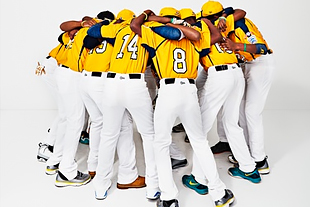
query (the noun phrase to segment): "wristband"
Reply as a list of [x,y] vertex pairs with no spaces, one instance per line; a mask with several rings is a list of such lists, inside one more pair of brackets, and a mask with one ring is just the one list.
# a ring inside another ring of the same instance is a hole
[[147,20],[148,18],[148,16],[146,12],[141,13],[144,14],[146,16],[144,20]]
[[246,43],[244,43],[244,52],[246,52]]
[[85,27],[82,25],[87,21],[82,21],[81,23],[81,27]]
[[220,19],[218,20],[222,20],[223,19],[226,23],[226,18],[222,16],[218,18]]

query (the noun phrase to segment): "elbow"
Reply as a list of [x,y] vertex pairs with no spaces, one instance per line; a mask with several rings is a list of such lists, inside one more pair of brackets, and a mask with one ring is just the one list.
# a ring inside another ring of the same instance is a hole
[[138,25],[132,22],[130,25],[130,28],[132,31],[140,36],[141,36],[141,27]]
[[195,41],[199,41],[201,37],[200,33],[199,32],[195,33],[195,35],[193,37],[194,42]]

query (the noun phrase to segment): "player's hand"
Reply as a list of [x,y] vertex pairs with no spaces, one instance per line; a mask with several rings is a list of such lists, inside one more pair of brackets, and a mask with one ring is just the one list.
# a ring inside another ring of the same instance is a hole
[[220,43],[220,46],[226,51],[235,51],[236,49],[236,43],[232,41],[228,38],[223,38],[223,42]]
[[226,20],[224,19],[220,19],[218,24],[217,27],[220,31],[221,32],[225,32],[227,27],[226,22]]
[[83,21],[81,24],[82,27],[90,27],[96,24],[97,23],[94,19],[90,19],[90,20]]
[[39,61],[35,71],[35,75],[41,76],[42,74],[46,74],[45,69],[44,71],[45,66],[40,65]]

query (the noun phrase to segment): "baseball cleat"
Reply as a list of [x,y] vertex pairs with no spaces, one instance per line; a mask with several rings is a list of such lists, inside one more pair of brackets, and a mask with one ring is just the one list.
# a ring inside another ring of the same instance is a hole
[[46,169],[46,174],[49,175],[53,175],[57,173],[59,168],[59,163],[55,165],[53,165],[47,166]]
[[91,179],[91,178],[89,174],[85,174],[79,171],[77,172],[77,176],[74,178],[70,180],[68,180],[59,170],[58,173],[56,177],[55,186],[58,187],[75,186],[79,186],[87,184]]
[[171,158],[171,161],[172,169],[175,169],[180,168],[186,166],[188,162],[187,163],[187,159],[180,160]]
[[160,207],[179,207],[178,202],[178,200],[174,199],[168,201],[164,200],[162,200],[158,199],[157,201],[157,205],[155,206]]
[[225,189],[225,195],[220,199],[216,201],[215,202],[215,206],[218,207],[227,207],[232,203],[234,202],[234,196],[232,192],[228,189]]
[[213,154],[217,154],[225,152],[231,152],[231,149],[228,143],[226,142],[218,142],[218,143],[211,147],[211,150]]
[[161,194],[160,190],[158,189],[160,188],[152,188],[154,189],[147,188],[146,193],[146,198],[150,200],[155,200],[159,198]]
[[187,187],[197,192],[198,194],[203,195],[208,194],[208,187],[197,182],[194,177],[193,175],[184,175],[182,178],[182,183]]
[[233,167],[228,169],[228,174],[234,177],[237,177],[245,179],[251,181],[253,183],[259,183],[261,182],[261,178],[259,173],[256,167],[255,170],[251,172],[244,172],[239,169],[239,167]]
[[46,162],[52,154],[53,152],[53,146],[49,145],[45,143],[40,142],[39,145],[39,147],[37,155],[37,160],[41,162]]

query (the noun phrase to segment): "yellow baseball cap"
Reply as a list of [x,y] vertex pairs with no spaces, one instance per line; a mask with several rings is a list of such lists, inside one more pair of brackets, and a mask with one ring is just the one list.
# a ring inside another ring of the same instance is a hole
[[197,13],[196,14],[196,18],[197,20],[201,18],[201,11]]
[[172,7],[165,7],[161,9],[159,15],[162,16],[172,16],[176,17],[181,18],[180,12],[176,9]]
[[133,11],[126,9],[124,9],[120,11],[117,16],[116,19],[129,20],[135,17],[135,13]]
[[224,9],[223,8],[222,4],[216,1],[211,1],[211,0],[207,2],[203,5],[201,11],[202,9],[202,16],[208,16],[219,13],[220,12]]
[[181,19],[186,19],[184,18],[192,17],[196,18],[196,14],[195,13],[192,9],[188,8],[184,8],[180,10]]

